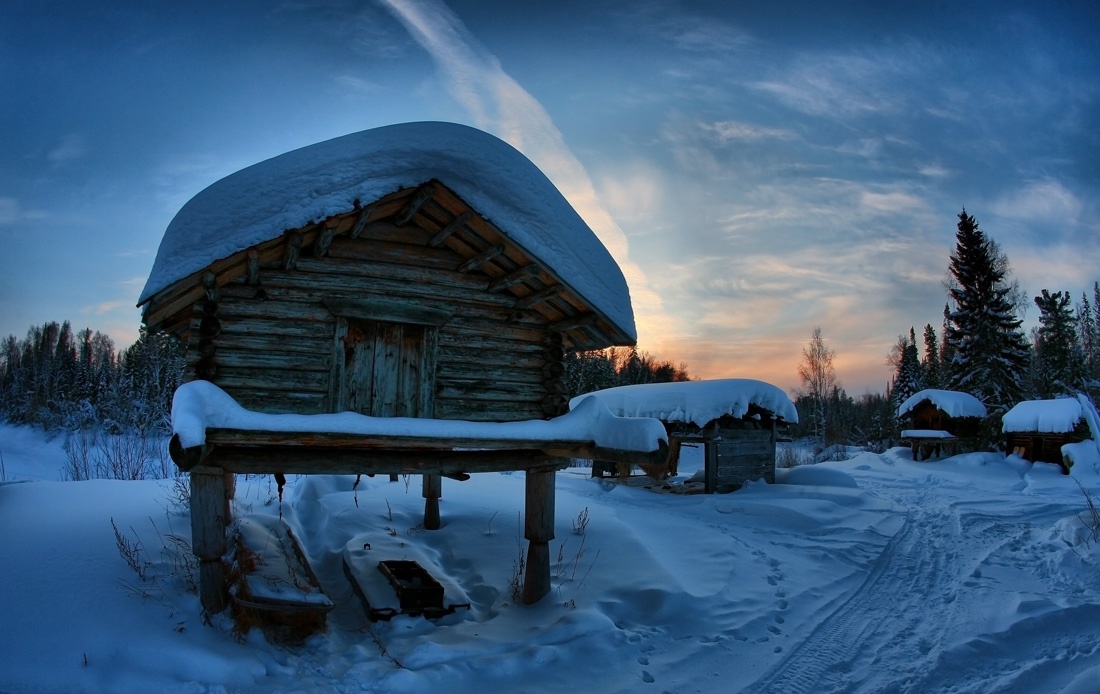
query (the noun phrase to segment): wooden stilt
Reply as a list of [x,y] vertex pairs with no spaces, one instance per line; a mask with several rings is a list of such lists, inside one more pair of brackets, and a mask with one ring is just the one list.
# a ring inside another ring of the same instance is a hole
[[223,559],[226,549],[226,536],[228,500],[226,484],[227,474],[221,468],[199,465],[190,471],[191,496],[190,500],[192,533],[192,549],[199,563],[199,595],[203,609],[214,614],[226,608],[228,590]]
[[523,591],[523,602],[528,605],[536,603],[550,591],[550,557],[549,542],[554,539],[556,469],[547,470],[529,470],[526,475],[525,516],[525,537],[529,542]]
[[426,530],[438,530],[441,525],[439,502],[441,495],[442,477],[439,473],[423,475],[423,495],[425,499],[424,526]]

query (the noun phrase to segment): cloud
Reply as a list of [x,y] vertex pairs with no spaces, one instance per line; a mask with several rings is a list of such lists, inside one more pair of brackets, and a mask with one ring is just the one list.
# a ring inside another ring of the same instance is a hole
[[57,146],[47,154],[47,158],[53,165],[63,165],[84,158],[88,153],[88,149],[83,137],[77,134],[69,134],[64,137],[58,146]]
[[720,141],[724,143],[733,140],[746,140],[753,141],[777,138],[782,139],[794,138],[794,133],[789,130],[755,125],[747,123],[728,120],[701,124],[704,130],[714,133]]
[[504,71],[498,59],[481,46],[452,11],[441,1],[402,2],[398,0],[380,0],[406,28],[417,42],[427,50],[443,74],[443,81],[454,97],[468,112],[477,127],[495,134],[528,156],[554,183],[601,240],[621,267],[629,285],[641,340],[659,352],[662,337],[671,322],[663,313],[660,300],[639,266],[630,259],[626,236],[602,203],[586,170],[565,143],[562,135],[538,101]]
[[994,212],[1001,216],[1020,220],[1061,224],[1077,221],[1082,211],[1082,203],[1072,192],[1056,181],[1046,180],[1029,183],[1020,189],[1009,192],[999,198],[994,205]]
[[913,45],[902,45],[886,49],[868,50],[862,53],[804,54],[797,56],[787,65],[775,70],[770,78],[748,82],[750,88],[772,96],[789,107],[810,115],[833,117],[849,117],[863,114],[900,113],[909,109],[914,88],[913,81],[935,61],[931,54]]
[[21,218],[21,206],[18,199],[10,197],[0,197],[0,226],[5,226],[14,224]]

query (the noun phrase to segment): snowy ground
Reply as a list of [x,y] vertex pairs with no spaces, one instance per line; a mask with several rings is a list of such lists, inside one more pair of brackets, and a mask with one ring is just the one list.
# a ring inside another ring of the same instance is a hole
[[[272,645],[255,629],[242,643],[231,635],[228,617],[204,627],[197,602],[171,568],[170,534],[188,535],[188,519],[169,482],[61,482],[60,440],[47,441],[37,431],[0,425],[0,449],[7,481],[0,491],[0,691],[459,692],[513,691],[658,692],[1095,692],[1100,678],[1100,552],[1079,518],[1087,506],[1075,480],[1100,497],[1100,462],[1095,454],[1064,477],[1057,468],[984,453],[914,464],[906,448],[778,472],[778,485],[754,484],[732,495],[673,495],[593,480],[578,468],[558,475],[555,555],[562,549],[551,595],[532,608],[513,604],[508,588],[519,549],[523,474],[475,475],[468,483],[445,481],[441,531],[417,531],[423,501],[418,486],[367,478],[353,494],[351,477],[292,478],[281,506],[284,517],[298,530],[334,608],[325,633],[297,646]],[[372,541],[418,552],[468,595],[473,608],[433,622],[406,617],[371,625],[340,569],[345,545]],[[268,477],[239,481],[237,513],[278,514],[280,506]],[[117,552],[112,520],[129,540],[139,541],[150,564],[144,584]],[[583,536],[573,529],[585,510],[589,519]]]

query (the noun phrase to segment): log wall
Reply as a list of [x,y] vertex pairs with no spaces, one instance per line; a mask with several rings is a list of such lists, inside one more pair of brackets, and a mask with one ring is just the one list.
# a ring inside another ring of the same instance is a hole
[[410,243],[396,243],[389,232],[380,240],[367,233],[356,239],[340,237],[331,240],[323,258],[301,249],[289,270],[284,255],[262,261],[257,275],[239,277],[213,291],[194,304],[189,332],[186,380],[204,378],[217,384],[247,408],[270,413],[319,414],[339,409],[332,380],[342,370],[332,368],[341,351],[336,343],[339,320],[330,307],[334,301],[384,302],[451,317],[433,330],[435,418],[504,421],[541,418],[561,413],[560,377],[553,365],[561,360],[560,340],[535,313],[517,313],[513,295],[489,290],[490,278],[475,272],[458,272],[465,260],[451,249],[423,246],[422,229],[404,229]]

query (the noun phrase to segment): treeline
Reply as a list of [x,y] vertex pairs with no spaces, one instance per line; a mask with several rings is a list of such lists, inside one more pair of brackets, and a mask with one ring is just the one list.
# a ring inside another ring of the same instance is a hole
[[0,348],[0,417],[14,423],[41,425],[49,430],[65,432],[69,466],[65,473],[74,480],[96,477],[137,478],[168,475],[169,466],[164,448],[170,428],[171,398],[183,375],[183,348],[176,338],[160,333],[145,332],[127,349],[118,353],[110,337],[87,328],[74,333],[68,320],[60,324],[53,322],[31,328],[24,339],[8,336]]
[[572,398],[578,395],[617,386],[690,380],[686,363],[675,365],[669,361],[660,361],[653,358],[647,353],[634,348],[622,349],[611,348],[604,350],[580,351],[567,352],[564,359],[565,372],[563,377],[567,397]]
[[[959,214],[955,251],[950,255],[948,296],[939,337],[931,323],[924,326],[919,349],[915,329],[899,337],[887,360],[896,367],[889,394],[895,408],[921,389],[936,388],[970,393],[983,402],[989,414],[983,436],[987,445],[997,445],[1000,417],[1020,401],[1087,393],[1095,401],[1100,389],[1100,282],[1094,283],[1092,303],[1084,292],[1076,305],[1068,292],[1044,290],[1030,297],[1011,278],[1008,258],[995,241],[981,230],[976,219],[964,210]],[[1024,310],[1032,304],[1039,309],[1039,325],[1030,332],[1030,340],[1021,327]]]

